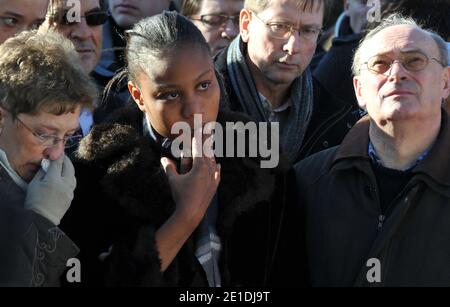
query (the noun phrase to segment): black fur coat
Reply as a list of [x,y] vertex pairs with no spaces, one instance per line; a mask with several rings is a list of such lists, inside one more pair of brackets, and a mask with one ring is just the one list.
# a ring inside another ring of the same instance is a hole
[[[173,213],[175,206],[166,176],[160,163],[161,151],[152,139],[143,136],[143,113],[134,106],[122,110],[108,123],[95,126],[87,137],[83,140],[74,162],[78,184],[72,206],[64,218],[61,226],[81,249],[80,258],[82,269],[82,284],[90,286],[104,285],[145,286],[207,286],[206,277],[200,264],[195,257],[193,235],[187,241],[163,275],[160,271],[160,262],[155,244],[155,232]],[[285,190],[286,178],[280,166],[276,169],[261,169],[258,158],[216,158],[221,165],[221,181],[218,189],[219,213],[216,227],[222,242],[220,265],[223,286],[258,286],[270,284],[277,255],[285,208]],[[219,113],[218,122],[246,122],[246,118],[236,113]],[[103,261],[99,261],[99,255],[109,251],[109,256]]]

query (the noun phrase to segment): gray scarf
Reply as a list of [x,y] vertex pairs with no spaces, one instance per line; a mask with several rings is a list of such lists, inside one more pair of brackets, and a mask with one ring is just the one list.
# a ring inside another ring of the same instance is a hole
[[[304,137],[312,116],[313,106],[313,87],[311,74],[308,68],[302,75],[294,80],[291,89],[291,109],[283,131],[280,131],[280,141],[281,147],[284,153],[291,162],[296,162],[303,142]],[[262,103],[254,81],[245,59],[243,43],[239,35],[230,45],[227,55],[227,69],[230,79],[233,88],[245,113],[249,115],[255,120],[259,122],[268,122],[269,120]]]

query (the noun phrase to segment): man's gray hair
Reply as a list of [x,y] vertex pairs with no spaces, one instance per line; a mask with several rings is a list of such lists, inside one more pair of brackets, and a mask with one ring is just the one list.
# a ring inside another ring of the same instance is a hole
[[355,53],[352,68],[353,75],[357,76],[360,74],[361,62],[361,54],[367,43],[369,41],[378,33],[387,28],[394,26],[405,25],[409,25],[420,29],[429,35],[436,43],[439,51],[440,57],[440,61],[445,67],[448,66],[449,58],[447,50],[446,43],[443,38],[431,30],[422,28],[415,20],[409,17],[405,17],[397,13],[396,13],[389,16],[385,19],[375,28],[368,33],[361,41]]

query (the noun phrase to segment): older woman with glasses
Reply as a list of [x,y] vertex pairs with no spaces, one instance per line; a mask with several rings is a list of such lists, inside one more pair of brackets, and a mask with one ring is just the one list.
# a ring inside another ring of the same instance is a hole
[[8,40],[0,46],[0,244],[0,286],[48,286],[57,285],[68,260],[78,254],[78,248],[72,242],[57,226],[70,205],[76,183],[73,165],[64,153],[65,148],[75,145],[81,136],[74,134],[79,128],[79,116],[81,108],[90,106],[96,92],[72,44],[62,36],[51,31],[44,34],[33,31],[23,33]]

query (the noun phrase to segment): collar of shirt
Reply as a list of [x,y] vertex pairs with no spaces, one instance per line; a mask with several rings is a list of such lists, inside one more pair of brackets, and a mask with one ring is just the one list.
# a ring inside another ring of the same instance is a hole
[[149,137],[151,139],[156,142],[156,144],[160,147],[162,155],[174,160],[178,160],[172,154],[171,148],[172,142],[172,140],[168,138],[162,136],[157,132],[154,129],[151,125],[150,121],[146,115],[144,115],[143,122],[143,133],[145,137]]
[[286,102],[274,109],[271,104],[269,100],[263,95],[259,92],[260,99],[263,105],[263,107],[265,111],[269,118],[270,123],[271,122],[276,121],[277,114],[281,113],[287,110],[291,105],[291,99],[288,99]]
[[[381,160],[376,152],[375,147],[374,147],[372,142],[370,141],[369,140],[368,150],[368,154],[372,161],[374,163],[380,166],[384,166],[381,161]],[[404,170],[404,172],[410,171],[411,170],[418,165],[421,161],[425,159],[429,152],[429,150],[426,150],[423,154],[419,156],[415,163],[411,165],[408,169]]]
[[27,191],[28,185],[28,183],[26,182],[14,171],[9,162],[6,153],[1,148],[0,150],[0,166],[3,167],[14,182],[16,184],[24,191]]

